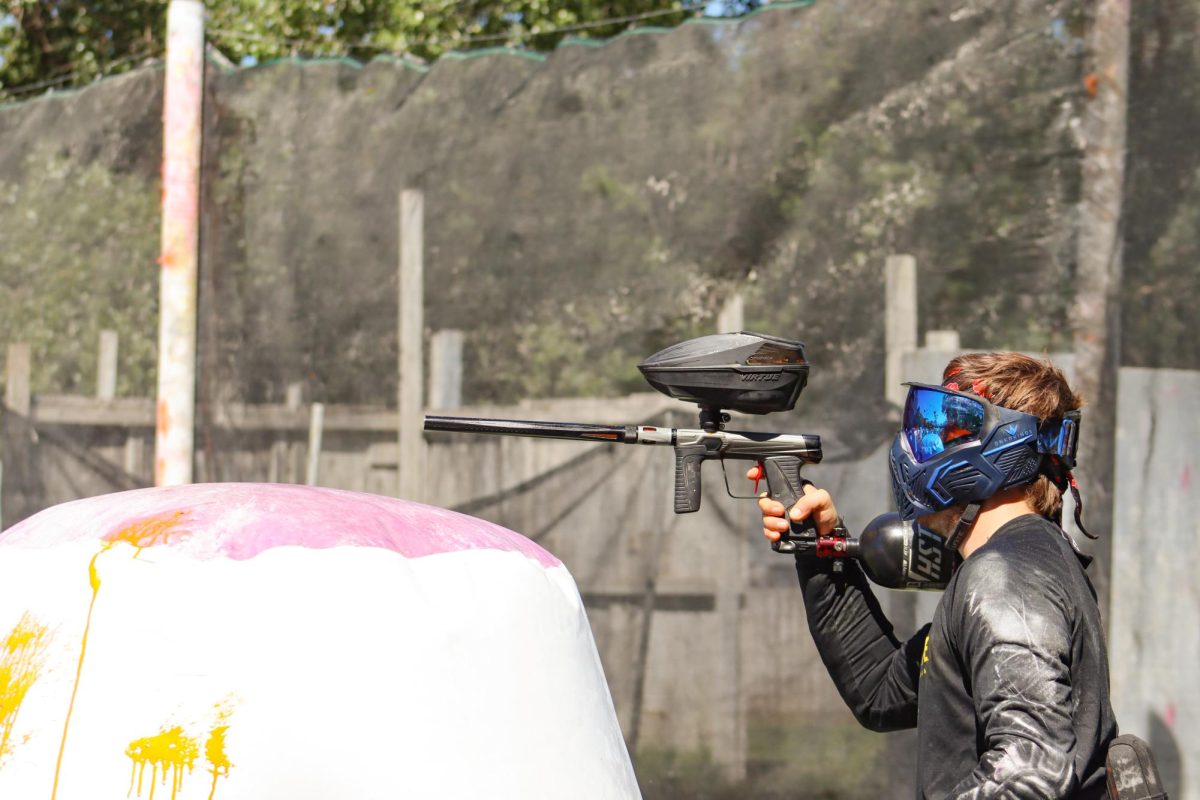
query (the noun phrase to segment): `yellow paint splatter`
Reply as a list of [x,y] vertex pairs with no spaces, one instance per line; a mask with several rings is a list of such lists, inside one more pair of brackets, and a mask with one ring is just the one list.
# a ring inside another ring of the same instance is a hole
[[168,543],[173,537],[177,539],[187,534],[187,530],[180,530],[179,526],[187,511],[178,511],[154,516],[139,520],[120,530],[104,537],[105,545],[101,552],[118,542],[124,542],[132,545],[140,551],[144,548]]
[[213,800],[219,777],[228,775],[232,765],[225,751],[225,735],[229,728],[228,720],[233,710],[227,705],[217,705],[218,714],[216,724],[210,731],[205,746],[205,756],[210,766],[209,771],[213,777],[209,796],[209,800]]
[[165,786],[169,772],[171,779],[171,799],[175,799],[181,788],[185,769],[190,774],[199,753],[197,740],[186,735],[181,726],[175,726],[158,734],[131,742],[125,752],[133,762],[129,794],[132,795],[136,778],[137,798],[142,796],[145,768],[150,765],[152,771],[149,787],[149,800],[153,800],[156,782],[161,781]]
[[177,511],[152,516],[135,522],[103,538],[104,543],[96,554],[89,560],[88,577],[92,595],[81,640],[80,654],[74,683],[64,723],[56,765],[51,800],[56,798],[71,719],[84,665],[91,622],[101,583],[97,567],[97,559],[119,542],[124,542],[135,547],[134,559],[138,556],[143,548],[168,543],[172,537],[178,538],[188,532],[177,528],[188,511]]
[[[156,785],[165,785],[170,775],[172,800],[181,790],[185,772],[190,775],[200,754],[199,738],[188,735],[182,726],[164,727],[158,734],[131,742],[124,752],[132,761],[128,797],[141,797],[147,788],[149,800],[153,800]],[[209,800],[213,800],[219,778],[229,775],[232,765],[226,752],[226,736],[232,714],[231,701],[215,704],[217,713],[215,723],[208,732],[203,751],[212,779]],[[145,772],[148,766],[151,772],[147,785]]]
[[47,627],[38,623],[26,611],[0,644],[0,765],[11,754],[16,744],[13,735],[17,715],[29,689],[36,682],[44,663],[44,654],[50,639]]

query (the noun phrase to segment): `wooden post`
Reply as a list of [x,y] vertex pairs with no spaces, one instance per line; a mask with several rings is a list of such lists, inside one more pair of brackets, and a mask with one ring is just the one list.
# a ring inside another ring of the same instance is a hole
[[123,466],[126,473],[141,480],[144,467],[144,444],[142,435],[131,429],[127,433],[124,449]]
[[[748,713],[742,685],[742,653],[741,620],[746,578],[746,545],[748,537],[733,535],[727,530],[718,528],[715,552],[718,562],[713,566],[717,576],[715,611],[720,646],[717,655],[717,673],[712,707],[715,712],[714,759],[722,768],[726,780],[736,784],[746,779]],[[709,502],[723,502],[724,498],[711,497]]]
[[[268,469],[268,482],[273,483],[281,482],[290,483],[298,483],[298,473],[297,460],[301,457],[298,451],[299,445],[293,443],[287,431],[279,431],[271,447]],[[300,382],[291,382],[285,388],[285,406],[289,415],[299,411],[302,405],[304,384]]]
[[885,396],[891,405],[898,408],[904,405],[907,391],[902,383],[906,378],[901,373],[903,354],[917,349],[918,338],[917,299],[917,283],[915,258],[909,254],[888,256],[885,267],[886,298],[885,303]]
[[925,349],[934,351],[945,352],[955,352],[961,349],[960,336],[957,330],[931,330],[926,332],[925,341]]
[[441,330],[431,335],[430,350],[430,374],[428,407],[436,409],[453,409],[462,405],[462,392],[461,388],[463,372],[462,361],[463,357],[464,335],[461,330]]
[[204,58],[204,4],[198,0],[172,0],[168,5],[166,67],[163,109],[163,175],[160,268],[159,336],[155,478],[155,485],[177,485],[191,483],[193,478],[199,229],[199,196]]
[[115,398],[117,381],[119,340],[117,332],[112,330],[101,330],[100,335],[97,374],[97,398],[101,400],[111,400]]
[[[905,402],[908,390],[901,384],[912,377],[903,373],[904,355],[918,349],[918,311],[916,261],[912,255],[894,255],[887,258],[885,268],[885,378],[884,394],[888,404],[898,411]],[[903,731],[888,736],[886,742],[886,759],[889,784],[883,800],[899,800],[912,795],[911,787],[915,781],[915,753],[917,745],[915,732]],[[887,598],[889,618],[893,625],[906,636],[916,630],[916,599],[913,592],[894,592]]]
[[267,483],[278,483],[281,479],[281,471],[280,467],[284,457],[281,453],[287,444],[280,439],[278,439],[272,443],[269,455]]
[[1080,435],[1078,459],[1086,527],[1100,539],[1089,544],[1097,562],[1091,572],[1103,619],[1108,620],[1115,446],[1117,382],[1120,353],[1120,300],[1123,247],[1121,225],[1126,149],[1130,0],[1097,0],[1090,33],[1091,75],[1095,80],[1095,96],[1085,100],[1084,139],[1074,315],[1074,343],[1075,389],[1087,403]]
[[[631,716],[627,738],[627,745],[631,756],[636,760],[640,741],[651,633],[656,601],[661,556],[668,535],[675,522],[674,518],[654,530],[643,532],[642,536],[650,539],[650,545],[645,562],[644,589],[640,611],[637,647],[632,668],[634,676],[631,703]],[[664,492],[663,497],[669,496]]]
[[424,463],[423,398],[423,193],[414,189],[400,192],[399,215],[399,367],[398,407],[399,413],[398,450],[398,497],[419,501],[423,498]]
[[322,447],[324,416],[324,403],[312,403],[310,417],[307,466],[305,483],[310,486],[317,485],[319,481],[319,459]]
[[729,297],[719,314],[717,321],[717,333],[734,333],[744,330],[744,297],[739,293],[735,293]]
[[[14,412],[28,420],[31,407],[31,361],[30,346],[26,343],[16,343],[8,345],[6,356],[6,379],[5,410]],[[0,509],[0,529],[2,529],[2,509]],[[0,483],[0,498],[3,490],[2,483]],[[0,460],[0,472],[4,463]]]
[[5,406],[23,417],[29,418],[31,407],[31,359],[30,346],[26,343],[15,343],[8,346],[6,366],[7,374]]
[[[280,440],[280,448],[282,456],[281,477],[284,482],[296,484],[300,482],[300,463],[303,455],[300,449],[301,445],[294,436],[284,433]],[[299,414],[303,401],[304,384],[300,382],[291,382],[286,386],[285,403],[289,414]]]
[[[30,413],[31,403],[31,365],[30,346],[26,343],[15,343],[8,345],[6,356],[6,378],[5,411],[11,411],[27,419]],[[0,530],[3,529],[2,509],[0,509]],[[2,476],[3,461],[0,459],[0,476]],[[0,482],[0,498],[2,498],[2,482]]]

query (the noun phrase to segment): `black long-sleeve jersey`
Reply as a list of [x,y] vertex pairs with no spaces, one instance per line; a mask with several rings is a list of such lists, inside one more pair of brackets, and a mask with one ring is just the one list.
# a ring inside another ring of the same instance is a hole
[[846,563],[844,573],[833,573],[827,559],[796,558],[810,629],[822,658],[844,700],[864,726],[879,731],[918,727],[917,797],[922,800],[1005,798],[1037,800],[1105,798],[1105,755],[1118,730],[1110,704],[1107,653],[1095,594],[1082,562],[1056,525],[1033,514],[1010,521],[960,565],[942,596],[932,621],[906,642],[899,642],[857,564]]

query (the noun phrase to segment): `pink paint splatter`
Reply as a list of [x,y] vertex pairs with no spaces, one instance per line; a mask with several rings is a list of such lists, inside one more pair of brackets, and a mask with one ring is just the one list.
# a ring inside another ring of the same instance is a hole
[[201,558],[226,557],[242,560],[276,547],[297,546],[318,549],[344,546],[385,548],[410,558],[467,550],[484,549],[519,552],[549,568],[561,562],[530,539],[490,522],[432,506],[375,495],[296,485],[223,483],[151,488],[107,495],[57,505],[22,522],[0,535],[0,546],[45,547],[80,540],[102,540],[138,521],[186,512],[188,536],[167,545]]
[[1185,491],[1190,490],[1191,482],[1190,465],[1185,465],[1182,472],[1181,479],[1181,489]]
[[1165,725],[1170,729],[1174,729],[1176,718],[1176,706],[1172,703],[1168,703],[1165,708],[1163,717]]

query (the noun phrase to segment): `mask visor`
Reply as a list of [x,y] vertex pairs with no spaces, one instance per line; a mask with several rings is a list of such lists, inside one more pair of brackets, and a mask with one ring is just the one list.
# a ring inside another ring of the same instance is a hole
[[978,441],[984,423],[985,409],[983,403],[962,395],[952,393],[934,388],[914,385],[910,387],[903,418],[903,432],[916,462],[923,463],[948,449],[970,442]]

